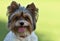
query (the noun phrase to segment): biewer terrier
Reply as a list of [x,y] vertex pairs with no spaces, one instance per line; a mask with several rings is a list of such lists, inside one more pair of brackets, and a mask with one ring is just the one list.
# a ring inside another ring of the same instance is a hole
[[34,32],[36,28],[37,16],[38,9],[35,7],[34,3],[32,3],[28,5],[27,6],[26,8],[21,6],[21,5],[17,3],[14,1],[13,0],[10,6],[8,6],[8,11],[7,9],[8,13],[8,28],[10,31],[5,38],[4,41],[38,41],[38,39],[35,33]]

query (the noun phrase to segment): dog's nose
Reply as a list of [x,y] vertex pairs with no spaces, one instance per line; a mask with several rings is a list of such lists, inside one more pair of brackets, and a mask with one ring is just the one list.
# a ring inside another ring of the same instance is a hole
[[20,22],[20,25],[24,25],[24,23],[22,22]]

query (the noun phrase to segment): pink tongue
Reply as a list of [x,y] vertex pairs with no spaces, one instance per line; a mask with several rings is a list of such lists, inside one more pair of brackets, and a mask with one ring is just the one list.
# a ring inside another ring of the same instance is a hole
[[18,32],[24,32],[25,30],[25,28],[24,27],[20,27],[18,30]]

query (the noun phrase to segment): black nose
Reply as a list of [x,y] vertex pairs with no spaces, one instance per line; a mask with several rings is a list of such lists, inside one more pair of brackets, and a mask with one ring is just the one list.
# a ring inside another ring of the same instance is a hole
[[24,23],[22,22],[20,22],[20,25],[24,25]]

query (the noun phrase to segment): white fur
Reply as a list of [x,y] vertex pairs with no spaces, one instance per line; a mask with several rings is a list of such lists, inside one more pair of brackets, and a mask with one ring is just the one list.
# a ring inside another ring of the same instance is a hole
[[5,38],[4,41],[38,41],[38,39],[34,32],[31,32],[33,33],[29,36],[25,38],[21,38],[16,36],[12,31],[10,31]]

